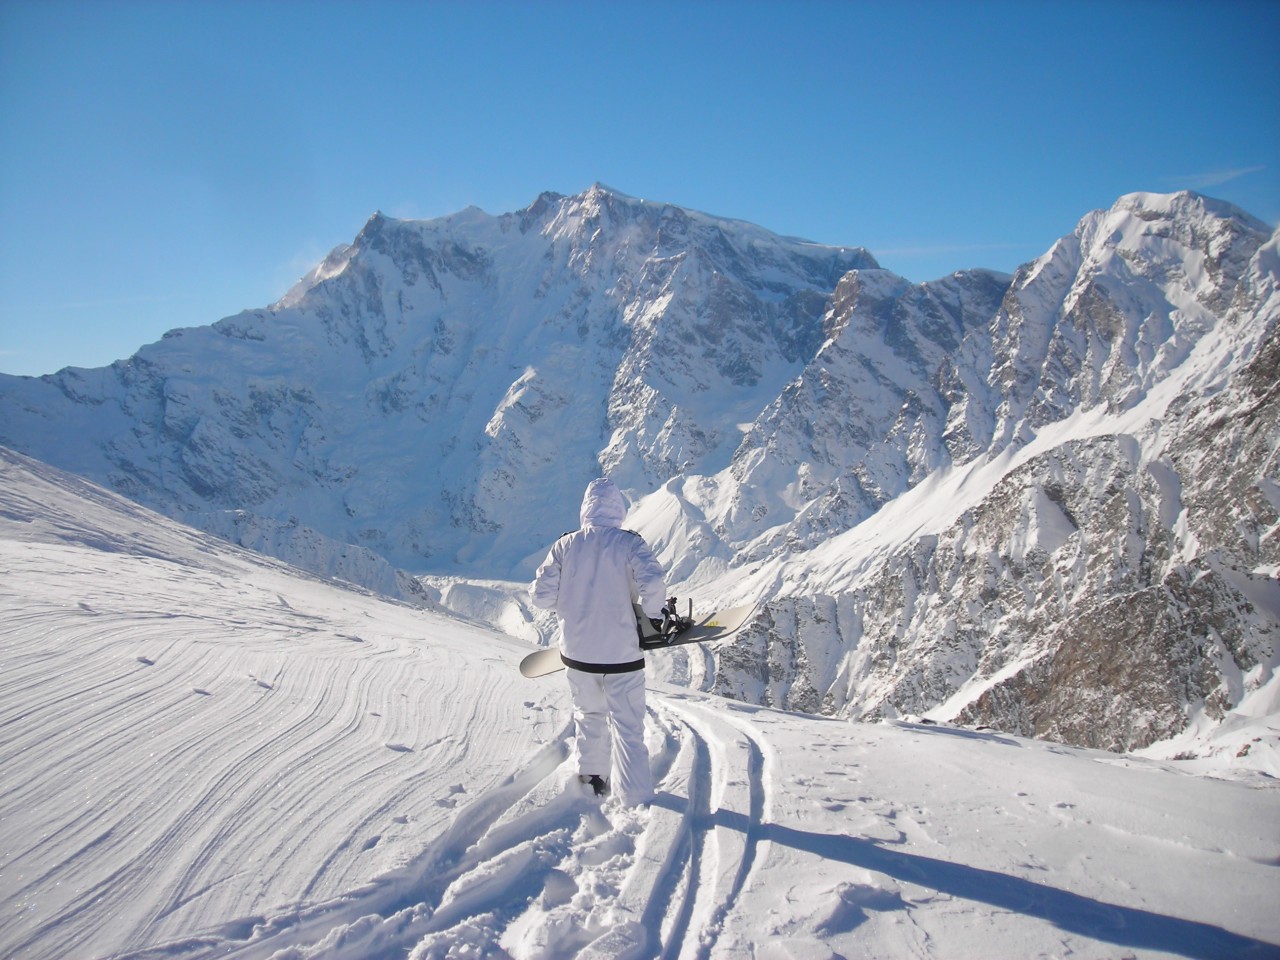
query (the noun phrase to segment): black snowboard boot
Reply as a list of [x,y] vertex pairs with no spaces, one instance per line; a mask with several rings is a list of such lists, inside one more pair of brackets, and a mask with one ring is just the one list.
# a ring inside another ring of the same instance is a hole
[[580,774],[578,780],[584,784],[590,784],[594,790],[595,796],[602,798],[607,797],[610,791],[609,785],[607,779],[595,774],[590,775]]

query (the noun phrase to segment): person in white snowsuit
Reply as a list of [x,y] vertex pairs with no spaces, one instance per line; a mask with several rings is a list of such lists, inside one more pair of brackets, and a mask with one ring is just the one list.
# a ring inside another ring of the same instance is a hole
[[653,799],[653,784],[644,737],[645,693],[644,659],[639,647],[633,600],[651,617],[661,617],[666,591],[663,570],[641,535],[621,528],[627,508],[619,488],[605,477],[589,483],[580,509],[581,528],[555,541],[529,589],[534,606],[556,611],[560,627],[560,646],[575,707],[576,742],[580,780],[591,782],[600,796],[610,791],[611,749],[617,796],[627,806],[641,805]]

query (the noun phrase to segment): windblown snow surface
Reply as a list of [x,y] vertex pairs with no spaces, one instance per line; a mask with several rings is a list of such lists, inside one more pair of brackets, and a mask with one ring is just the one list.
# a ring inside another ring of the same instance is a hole
[[524,681],[515,666],[531,644],[476,625],[322,581],[183,527],[55,469],[0,449],[0,955],[9,958],[361,958],[789,958],[1280,957],[1280,790],[1265,772],[1240,770],[1227,780],[1164,762],[936,724],[854,723],[774,711],[651,682],[647,731],[659,792],[651,808],[630,811],[585,797],[572,774],[569,703],[563,677]]

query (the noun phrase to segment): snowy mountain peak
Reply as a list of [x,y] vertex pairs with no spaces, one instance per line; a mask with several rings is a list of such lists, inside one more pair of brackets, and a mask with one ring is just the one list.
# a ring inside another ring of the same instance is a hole
[[1169,220],[1192,220],[1208,218],[1237,221],[1245,228],[1264,235],[1272,231],[1265,223],[1229,202],[1205,196],[1192,191],[1181,191],[1169,194],[1137,192],[1121,196],[1112,207],[1113,211],[1125,209],[1146,220],[1162,219]]
[[319,284],[342,273],[358,250],[357,244],[344,244],[333,249],[324,260],[300,279],[279,301],[272,305],[273,310],[283,309],[295,306],[300,302],[307,292]]
[[[750,225],[636,200],[598,185],[573,198],[544,194],[523,212],[496,218],[475,210],[432,220],[399,220],[375,213],[351,244],[337,248],[270,310],[250,311],[146,348],[147,367],[94,379],[148,427],[141,432],[118,421],[76,465],[185,518],[232,508],[286,523],[292,519],[338,543],[369,548],[403,568],[525,570],[532,552],[575,514],[580,484],[605,468],[635,492],[646,492],[675,470],[713,470],[729,463],[747,423],[799,372],[822,337],[822,312],[828,295],[846,270],[875,263],[862,251],[800,245]],[[5,427],[5,440],[54,460],[62,443],[40,428],[26,435],[21,414]],[[84,414],[85,383],[63,381],[24,409],[71,403]]]
[[[553,537],[574,524],[583,485],[605,472],[637,502],[632,521],[656,545],[676,589],[710,608],[758,598],[765,612],[741,641],[693,662],[670,658],[686,682],[756,701],[854,718],[933,712],[1065,739],[1129,748],[1218,722],[1271,683],[1280,613],[1275,583],[1277,517],[1275,355],[1264,349],[1280,315],[1276,241],[1256,220],[1195,194],[1132,194],[1093,214],[1014,276],[969,270],[919,286],[881,269],[867,252],[782,238],[756,225],[630,197],[598,184],[575,196],[544,193],[525,209],[495,217],[475,209],[428,221],[374,216],[276,304],[165,338],[119,366],[37,379],[0,377],[0,442],[88,476],[195,525],[335,575],[408,592],[395,569],[443,577],[526,578]],[[1094,658],[1139,656],[1143,667],[1081,677],[1083,650]]]
[[583,200],[588,203],[597,203],[611,201],[633,204],[638,203],[643,205],[644,201],[597,181],[582,194]]

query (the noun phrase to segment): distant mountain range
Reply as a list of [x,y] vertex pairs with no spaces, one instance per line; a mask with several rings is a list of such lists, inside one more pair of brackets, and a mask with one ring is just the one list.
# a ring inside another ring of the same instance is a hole
[[[917,286],[881,269],[866,250],[813,245],[744,223],[632,198],[598,185],[575,197],[544,194],[525,210],[494,217],[474,209],[431,222],[374,217],[275,305],[169,335],[112,367],[27,378],[0,376],[0,443],[97,481],[176,518],[307,567],[407,599],[446,595],[441,582],[525,579],[553,537],[575,524],[582,487],[600,472],[614,477],[636,500],[631,522],[657,545],[677,591],[707,605],[766,600],[751,629],[726,649],[689,648],[657,669],[663,677],[760,703],[840,716],[925,715],[1117,750],[1208,731],[1235,710],[1275,712],[1280,560],[1278,241],[1271,228],[1232,206],[1194,194],[1122,196],[1012,276],[973,270]],[[520,601],[506,600],[496,621],[509,622]]]

